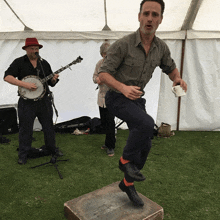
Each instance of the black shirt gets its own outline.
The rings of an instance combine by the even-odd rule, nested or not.
[[[40,77],[42,79],[49,75],[53,73],[50,65],[47,61],[43,59],[42,61],[37,60],[37,66],[35,69],[34,67],[27,56],[28,55],[24,55],[24,56],[18,58],[13,61],[9,67],[5,72],[4,78],[9,75],[11,75],[20,80],[27,76],[32,75]],[[51,79],[47,81],[48,85],[49,85],[53,87],[57,83],[53,84],[51,83]],[[41,65],[40,63],[41,61]],[[42,64],[42,68],[41,66]]]

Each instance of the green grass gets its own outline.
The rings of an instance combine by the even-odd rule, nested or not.
[[[118,161],[122,153],[128,134],[128,130],[119,130],[117,136],[116,148],[114,157],[108,157],[105,151],[100,149],[104,142],[105,135],[87,135],[75,136],[71,134],[56,134],[57,145],[65,155],[61,159],[70,159],[66,162],[58,162],[58,167],[64,179],[60,179],[56,170],[52,165],[47,165],[33,169],[31,167],[50,161],[50,157],[45,157],[28,160],[27,165],[18,165],[17,160],[18,134],[4,136],[12,140],[9,144],[0,144],[0,220],[56,220],[65,219],[64,214],[64,203],[68,201],[122,179],[123,175],[118,168]],[[219,132],[190,132],[180,131],[170,138],[153,138],[153,145],[146,164],[142,171],[147,181],[136,183],[136,190],[163,207],[165,213],[164,219],[181,220],[220,220],[220,165],[219,161],[220,155]],[[34,132],[34,136],[37,140],[33,142],[33,147],[40,148],[43,144],[43,132]]]

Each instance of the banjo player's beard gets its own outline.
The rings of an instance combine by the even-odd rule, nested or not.
[[[28,56],[30,60],[36,60],[37,58],[36,54],[34,53],[29,54]]]

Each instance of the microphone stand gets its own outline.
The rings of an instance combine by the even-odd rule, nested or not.
[[[50,161],[33,167],[31,167],[32,169],[38,167],[51,163],[56,169],[59,175],[60,179],[63,179],[63,177],[59,170],[58,169],[58,164],[57,166],[56,162],[61,161],[67,161],[70,159],[64,160],[57,160],[57,157],[56,156],[52,156],[51,160]]]
[[[56,162],[61,161],[68,161],[68,159],[66,160],[57,160],[57,156],[56,156],[52,154],[52,157],[50,161],[33,167],[31,167],[32,169],[38,167],[51,163],[52,163],[52,164],[56,169],[58,173],[60,178],[63,179],[63,177],[58,169]],[[58,112],[56,108],[55,109],[54,100],[52,94],[52,93],[49,88],[47,81],[45,83],[47,91],[49,92],[49,97],[51,98],[52,104],[55,110],[55,112],[58,118]],[[43,60],[37,52],[34,54],[38,57],[39,61],[44,77],[46,77],[46,75],[44,71],[42,63],[41,63]]]
[[[45,83],[47,91],[48,91],[50,99],[51,99],[54,110],[57,117],[58,117],[58,112],[55,106],[54,102],[54,98],[52,93],[49,88],[47,81]],[[40,57],[40,56],[38,52],[37,52],[34,54],[38,57],[41,68],[44,76],[45,78],[46,76],[41,62],[44,60]]]

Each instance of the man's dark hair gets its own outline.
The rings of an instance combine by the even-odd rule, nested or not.
[[[143,4],[148,1],[151,1],[159,3],[161,6],[161,15],[163,15],[165,7],[165,4],[163,0],[143,0],[140,5],[140,12],[141,12]]]

